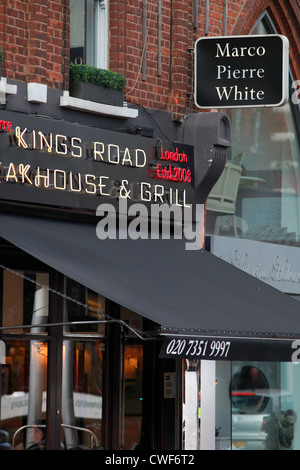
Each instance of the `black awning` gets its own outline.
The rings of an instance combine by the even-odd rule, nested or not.
[[[96,224],[8,214],[0,214],[0,236],[58,271],[123,306],[150,319],[163,327],[165,333],[187,332],[194,335],[237,336],[256,336],[262,338],[272,337],[291,338],[300,337],[300,304],[295,300],[227,263],[204,250],[185,250],[185,240],[164,240],[98,239],[96,235]]]

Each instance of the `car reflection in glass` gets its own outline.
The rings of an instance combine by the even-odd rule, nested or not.
[[[289,450],[293,447],[294,427],[297,417],[293,409],[293,397],[291,393],[269,388],[268,382],[265,376],[257,367],[245,366],[233,376],[231,387],[232,411],[232,450]]]

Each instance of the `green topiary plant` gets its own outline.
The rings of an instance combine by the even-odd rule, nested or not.
[[[95,67],[83,64],[78,65],[71,63],[70,66],[70,80],[79,82],[80,81],[87,83],[94,84],[108,88],[114,90],[118,90],[122,91],[125,86],[125,78],[122,74],[103,69],[99,69]]]
[[[0,62],[2,62],[3,58],[2,49],[0,46]]]
[[[268,418],[265,425],[266,436],[265,445],[267,450],[286,450],[291,449],[294,437],[295,425],[297,418],[297,413],[293,410],[290,409],[276,414],[277,413],[272,412]]]

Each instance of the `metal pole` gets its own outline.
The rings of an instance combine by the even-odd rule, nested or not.
[[[161,0],[158,0],[158,76],[161,76],[162,72],[162,66],[161,47],[161,41],[162,23],[162,19],[161,4]]]
[[[227,36],[227,1],[225,0],[223,0],[223,35],[226,36]]]
[[[207,36],[209,32],[209,0],[205,0],[205,36]]]
[[[194,29],[197,29],[198,27],[198,15],[199,9],[198,4],[198,0],[194,0],[193,18],[193,25]]]
[[[143,0],[143,33],[142,31],[143,37],[143,48],[142,67],[142,80],[146,81],[146,67],[147,49],[146,45],[147,37],[147,0]]]
[[[28,409],[27,424],[32,425],[36,424],[38,420],[42,418],[43,404],[43,397],[44,383],[42,354],[40,350],[40,341],[30,341],[30,358],[29,381],[29,390]],[[36,291],[34,295],[34,304],[32,320],[32,326],[35,327],[34,332],[43,333],[46,329],[42,326],[44,318],[48,318],[49,292],[45,287]],[[28,431],[26,438],[26,448],[33,443],[32,438],[32,432]]]

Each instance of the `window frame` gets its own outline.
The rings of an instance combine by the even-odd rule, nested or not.
[[[108,69],[108,35],[109,25],[108,4],[108,0],[81,0],[84,2],[81,5],[84,12],[84,18],[74,18],[73,20],[81,32],[83,28],[83,39],[84,43],[82,46],[77,45],[73,48],[70,42],[70,51],[75,48],[83,48],[82,57],[76,57],[76,59],[70,54],[70,58],[75,61],[76,64],[81,63],[103,69]],[[70,22],[72,23],[72,15],[70,11]],[[71,42],[73,36],[70,36],[70,41]],[[72,30],[72,24],[71,25],[71,32]]]

